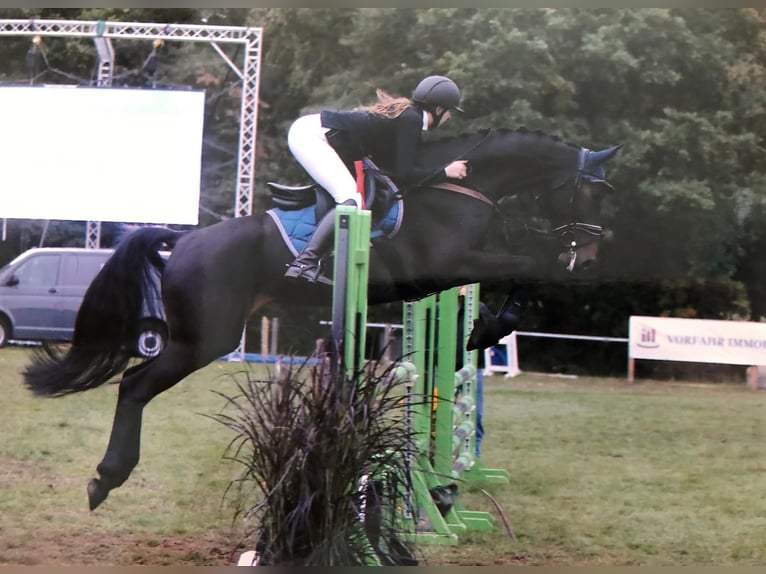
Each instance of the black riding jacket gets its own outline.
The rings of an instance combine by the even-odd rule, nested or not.
[[[326,110],[320,113],[322,126],[330,128],[327,137],[329,143],[348,165],[367,156],[395,181],[400,184],[409,184],[421,182],[427,178],[430,184],[447,179],[442,166],[423,166],[415,164],[415,153],[422,140],[423,114],[422,109],[412,105],[396,118],[385,118],[361,110]]]

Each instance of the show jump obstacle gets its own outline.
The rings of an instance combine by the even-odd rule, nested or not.
[[[418,542],[440,544],[456,544],[460,534],[470,531],[491,531],[494,527],[495,519],[490,513],[466,510],[457,497],[458,485],[507,484],[510,480],[506,470],[488,468],[475,454],[476,426],[476,351],[465,352],[465,341],[472,327],[479,285],[469,285],[466,290],[462,344],[458,350],[458,287],[411,302],[405,302],[403,313],[403,355],[413,363],[416,376],[411,395],[422,398],[413,407],[413,423],[416,436],[420,437],[412,478],[418,526],[412,537]],[[456,353],[462,353],[462,368],[456,371]]]
[[[415,542],[435,544],[456,544],[460,534],[470,531],[488,531],[493,529],[495,520],[490,513],[466,510],[457,498],[458,484],[505,484],[510,480],[507,471],[487,468],[475,454],[476,406],[476,353],[457,349],[458,288],[454,288],[404,305],[403,361],[394,371],[404,385],[407,417],[415,436],[419,438],[414,452],[406,453],[411,484],[402,513],[402,526],[407,538]],[[370,211],[338,205],[336,212],[335,265],[331,339],[332,356],[341,357],[348,374],[363,369],[367,308],[367,285],[369,262]],[[466,292],[463,333],[467,336],[473,324],[475,303],[478,299],[478,285],[469,285]],[[463,369],[455,370],[457,352],[463,353]]]

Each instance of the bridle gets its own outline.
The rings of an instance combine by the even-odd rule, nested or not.
[[[573,271],[577,258],[577,249],[583,247],[601,239],[605,234],[604,226],[582,222],[570,222],[548,231],[530,228],[532,230],[550,237],[555,237],[561,246],[569,255],[569,262],[566,270]],[[581,192],[583,180],[588,177],[599,178],[597,174],[585,171],[586,162],[591,150],[587,148],[581,147],[578,156],[578,163],[569,203],[573,204],[577,195]],[[565,181],[552,189],[552,191],[565,184]]]
[[[568,251],[570,260],[567,266],[567,270],[572,271],[576,263],[577,255],[577,248],[585,246],[598,240],[604,236],[604,230],[603,226],[577,222],[573,222],[557,227],[549,232],[553,235],[558,235],[559,242],[563,248]],[[584,236],[585,240],[577,240],[578,235],[580,237]]]

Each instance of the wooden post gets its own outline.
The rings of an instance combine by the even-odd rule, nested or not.
[[[263,316],[261,320],[261,341],[260,345],[262,358],[263,356],[264,360],[268,354],[269,328],[269,321],[267,317]]]
[[[386,323],[384,327],[383,336],[383,361],[386,363],[390,363],[392,359],[392,354],[391,347],[393,340],[392,334],[393,330],[390,324]]]
[[[279,318],[277,317],[272,318],[271,327],[270,353],[270,354],[275,355],[277,354],[278,345],[279,327]]]

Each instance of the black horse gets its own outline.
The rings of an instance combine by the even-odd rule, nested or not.
[[[122,485],[139,461],[142,412],[149,401],[195,371],[237,348],[247,317],[270,301],[329,304],[330,287],[282,277],[293,256],[273,218],[264,212],[185,232],[143,227],[123,240],[89,288],[77,317],[72,344],[62,352],[50,347],[36,354],[24,373],[24,382],[36,395],[59,396],[97,387],[123,372],[108,450],[88,486],[90,509],[96,508],[112,489]],[[497,129],[429,142],[419,152],[418,161],[425,166],[445,165],[456,158],[469,160],[470,172],[466,179],[442,186],[425,185],[403,191],[403,217],[395,237],[376,240],[371,255],[368,299],[370,304],[415,299],[436,291],[468,283],[524,279],[532,272],[534,264],[530,257],[482,251],[498,198],[511,194],[532,193],[539,197],[559,248],[555,250],[560,263],[575,271],[596,262],[602,229],[599,223],[600,199],[612,187],[607,183],[604,164],[620,146],[595,152],[534,131]],[[162,274],[161,287],[169,331],[168,344],[157,357],[128,367],[142,302],[158,268]],[[160,249],[173,249],[167,262],[157,254]]]

